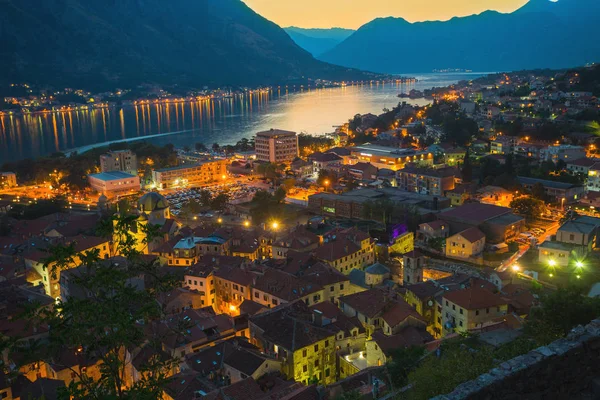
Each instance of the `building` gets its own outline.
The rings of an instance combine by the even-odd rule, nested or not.
[[[372,238],[367,234],[355,228],[352,228],[344,230],[340,230],[329,233],[324,239],[324,244],[314,251],[315,257],[347,276],[353,269],[359,269],[363,270],[374,262],[374,243]]]
[[[336,331],[312,323],[312,317],[306,304],[300,300],[274,309],[256,314],[249,320],[251,343],[260,348],[263,353],[281,361],[281,372],[289,379],[306,384],[315,383],[326,385],[336,382],[336,367],[337,363],[336,352]]]
[[[463,332],[483,327],[487,324],[506,315],[508,311],[508,301],[493,293],[488,289],[476,286],[461,290],[451,291],[445,294],[442,298],[442,335],[445,336],[450,333]]]
[[[541,161],[551,161],[556,163],[560,160],[567,162],[583,158],[585,158],[587,154],[585,148],[581,146],[565,145],[561,144],[548,147],[540,153]]]
[[[450,232],[449,225],[443,221],[439,220],[420,224],[417,233],[417,238],[420,240],[426,240],[439,238],[444,239],[448,237]]]
[[[421,214],[428,214],[432,212],[444,209],[450,206],[450,200],[444,197],[427,195],[413,192],[409,192],[396,188],[381,188],[377,189],[363,189],[350,191],[340,195],[329,193],[320,193],[308,196],[308,206],[311,211],[323,215],[342,217],[342,218],[369,219],[368,216],[363,215],[363,204],[370,202],[374,202],[380,199],[385,199],[402,204],[410,203],[416,207]]]
[[[517,178],[520,184],[526,189],[531,190],[538,182],[544,186],[545,193],[551,201],[558,204],[571,203],[578,201],[583,195],[585,190],[582,185],[532,178],[519,176]]]
[[[346,167],[347,172],[350,177],[357,180],[364,180],[368,181],[377,179],[378,168],[370,163],[366,162],[357,162],[356,164],[350,165]]]
[[[568,220],[560,226],[553,241],[548,240],[539,245],[538,250],[538,258],[539,262],[545,265],[556,266],[566,266],[572,263],[583,262],[588,254],[598,247],[597,239],[600,228],[600,219],[587,216],[582,216]]]
[[[180,166],[155,170],[152,173],[154,183],[157,189],[167,189],[192,186],[200,186],[226,179],[227,175],[227,160],[223,159],[216,159],[204,161],[194,165],[184,165]]]
[[[214,281],[213,268],[204,264],[197,263],[186,269],[184,277],[184,286],[198,293],[202,296],[201,301],[201,306],[213,306],[215,303],[216,291],[214,285]]]
[[[111,151],[108,153],[100,156],[100,164],[101,172],[108,172],[119,171],[128,173],[132,175],[137,175],[137,156],[130,150],[119,150],[117,151]]]
[[[509,207],[514,198],[513,192],[507,190],[501,187],[493,186],[485,186],[477,191],[476,197],[481,203],[490,204],[502,207]]]
[[[485,234],[476,227],[471,227],[446,239],[446,256],[452,258],[461,258],[468,259],[480,256],[484,249],[485,245]]]
[[[6,189],[10,188],[15,187],[17,186],[17,182],[16,175],[14,172],[0,172],[0,189]]]
[[[291,163],[298,155],[299,146],[298,145],[298,138],[296,132],[287,131],[276,129],[270,129],[272,130],[257,133],[255,139],[255,148],[257,161],[275,163],[279,164],[284,163]]]
[[[438,214],[438,219],[445,221],[450,226],[451,234],[455,234],[463,231],[471,227],[477,227],[485,234],[487,243],[501,243],[515,237],[521,232],[525,222],[523,218],[514,214],[512,209],[483,203],[469,203],[451,209]]]
[[[327,169],[328,166],[334,164],[343,164],[343,158],[331,152],[324,153],[316,152],[308,156],[308,161],[313,163],[313,172],[316,173],[323,169]]]
[[[598,168],[600,168],[600,165],[596,168],[592,168],[597,164],[600,163],[600,160],[586,157],[587,158],[580,158],[575,160],[571,160],[567,162],[567,169],[571,174],[576,175],[582,175],[588,177],[590,170],[598,171]]]
[[[134,193],[140,190],[141,186],[139,176],[120,171],[112,171],[88,175],[88,182],[93,190],[108,197],[113,197],[130,193]]]
[[[359,162],[366,162],[371,164],[378,168],[387,168],[396,171],[404,168],[406,163],[417,163],[421,165],[433,165],[433,153],[425,151],[417,151],[410,149],[405,149],[367,144],[356,146],[351,148],[351,155],[357,158]]]
[[[490,146],[490,154],[511,154],[516,146],[516,138],[508,136],[498,136],[497,138],[491,141]]]
[[[397,172],[397,184],[399,188],[411,192],[415,192],[428,195],[439,196],[443,196],[446,191],[455,189],[455,178],[459,176],[459,172],[455,167],[433,168],[421,168],[413,166],[408,166]]]
[[[600,162],[593,165],[593,166],[589,167],[587,175],[587,190],[593,192],[600,192]]]

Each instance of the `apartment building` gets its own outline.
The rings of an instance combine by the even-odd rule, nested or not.
[[[272,130],[257,133],[255,139],[255,149],[257,161],[275,163],[291,163],[298,155],[298,138],[295,132],[276,129],[270,129]]]
[[[455,178],[459,173],[457,169],[453,167],[447,167],[435,169],[431,168],[421,168],[413,166],[409,166],[397,172],[397,183],[399,188],[410,192],[414,192],[429,195],[443,196],[446,191],[455,189]]]
[[[227,174],[227,160],[223,159],[217,159],[204,161],[194,165],[184,165],[176,167],[160,169],[152,171],[153,177],[153,181],[158,189],[167,189],[181,187],[206,185],[226,178]]]
[[[111,151],[108,153],[100,156],[100,167],[102,172],[122,171],[133,175],[137,175],[137,156],[130,150],[119,150],[117,151]]]

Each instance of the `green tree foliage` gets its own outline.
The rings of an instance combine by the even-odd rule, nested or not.
[[[540,345],[545,344],[564,336],[576,325],[583,325],[600,316],[600,299],[585,296],[580,288],[571,287],[567,288],[561,288],[554,292],[548,294],[542,295],[541,302],[542,306],[532,310],[525,328],[526,333],[535,339]]]
[[[391,362],[388,362],[386,366],[389,374],[393,383],[396,388],[404,387],[408,382],[408,374],[417,367],[425,353],[425,347],[412,346],[405,348],[399,348],[392,351],[391,356]]]
[[[22,353],[24,362],[41,360],[59,365],[65,352],[73,352],[74,356],[82,360],[98,360],[100,364],[100,376],[97,380],[84,369],[68,367],[76,378],[58,397],[62,399],[151,399],[160,398],[169,372],[175,368],[179,360],[173,359],[154,361],[147,366],[145,377],[130,388],[126,388],[126,371],[129,361],[124,355],[125,348],[132,350],[147,343],[146,323],[165,316],[156,298],[174,288],[180,283],[172,276],[161,274],[157,264],[142,257],[140,252],[135,249],[136,240],[129,234],[129,227],[136,222],[136,216],[115,216],[104,223],[105,233],[114,228],[115,253],[127,258],[127,265],[119,258],[101,259],[98,250],[77,254],[73,244],[50,246],[44,265],[54,275],[65,269],[78,265],[78,274],[71,274],[70,284],[80,287],[85,296],[69,297],[64,301],[58,300],[53,308],[38,308],[33,304],[27,316],[33,324],[50,327],[49,335],[43,344],[37,343],[30,347],[16,347],[11,351]],[[145,245],[158,234],[154,226],[144,228],[148,236]],[[140,279],[147,283],[143,287],[132,283]]]
[[[336,174],[328,170],[320,169],[318,175],[317,180],[317,184],[320,186],[325,187],[328,189],[335,185],[337,183],[338,179]]]
[[[209,206],[212,198],[210,191],[206,190],[201,190],[199,200],[202,206]]]
[[[282,202],[285,197],[285,191],[281,190],[273,195],[268,192],[263,190],[256,191],[256,193],[251,203],[251,208],[250,213],[254,224],[259,224],[271,219],[279,219],[283,213],[283,204]]]
[[[443,127],[445,133],[444,140],[453,143],[458,146],[466,147],[470,144],[474,137],[478,134],[479,130],[477,123],[472,119],[463,114],[457,115],[459,116],[448,115],[444,118]]]
[[[408,394],[408,398],[412,400],[426,400],[441,394],[448,393],[461,383],[475,378],[494,367],[494,357],[492,351],[486,348],[480,348],[475,351],[469,351],[464,339],[445,341],[441,347],[441,357],[430,356],[425,359],[418,368],[409,374],[408,382],[413,385],[412,389]]]
[[[17,219],[26,219],[24,220],[36,219],[48,215],[60,212],[64,210],[67,204],[66,200],[62,197],[57,197],[50,199],[42,199],[29,205],[15,204],[8,213],[9,217]]]
[[[293,178],[288,178],[283,181],[282,186],[286,192],[287,193],[292,189],[294,188],[296,184],[296,180]]]
[[[470,149],[467,149],[461,171],[462,173],[462,179],[464,183],[469,183],[472,181],[473,173],[473,169],[470,158]]]
[[[513,200],[510,204],[510,206],[516,213],[526,217],[526,218],[530,220],[539,218],[543,214],[544,214],[548,211],[544,202],[535,198],[529,197],[521,197]]]
[[[229,196],[225,193],[221,193],[213,198],[211,201],[210,205],[213,210],[222,211],[224,210],[229,200]]]

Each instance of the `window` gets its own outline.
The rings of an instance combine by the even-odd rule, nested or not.
[[[254,293],[254,297],[257,298],[259,298],[260,297],[259,292],[255,291]]]
[[[343,290],[344,288],[344,284],[340,284],[340,290]]]
[[[453,311],[454,310],[456,309],[454,303],[452,306]]]
[[[476,310],[475,313],[476,316],[480,315],[479,314],[479,310]]]
[[[319,359],[318,359],[314,361],[314,365],[315,367],[319,367]]]
[[[325,377],[329,377],[330,375],[330,370],[328,367],[325,371]]]
[[[575,240],[575,236],[574,234],[570,234],[569,239],[569,240],[573,241]]]
[[[272,304],[276,306],[278,305],[278,300],[274,299],[272,299]]]
[[[307,364],[303,365],[303,372],[307,372],[307,365],[305,365]]]
[[[302,352],[303,357],[307,357],[307,351],[305,348]]]
[[[463,326],[463,322],[461,321],[459,321],[459,326],[463,327],[461,326]]]
[[[489,314],[489,310],[491,309],[487,308],[486,309],[486,313]]]
[[[334,286],[331,286],[330,288],[330,292],[333,292],[334,290]]]
[[[319,348],[319,345],[317,344],[315,345],[314,346],[314,351],[317,352],[318,352]]]
[[[459,312],[462,316],[463,312],[463,309],[461,308],[459,308]]]
[[[446,303],[446,306],[450,305],[449,304],[447,300],[445,303]]]
[[[328,347],[329,345],[329,340],[326,340],[324,344],[325,347]]]

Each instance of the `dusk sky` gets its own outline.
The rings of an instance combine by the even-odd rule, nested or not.
[[[446,20],[456,16],[470,15],[490,9],[502,12],[511,12],[525,4],[528,0],[242,0],[250,7],[263,16],[283,27],[296,26],[307,28],[318,28],[341,27],[355,29],[375,18],[391,16],[404,18],[411,22],[429,20]]]

